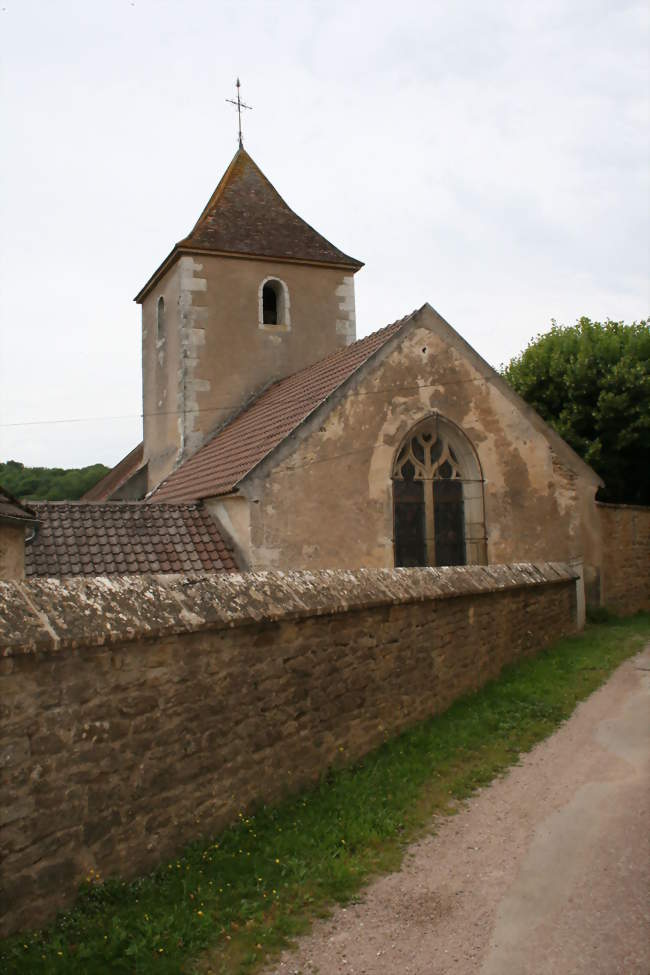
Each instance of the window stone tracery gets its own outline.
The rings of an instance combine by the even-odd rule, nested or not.
[[[393,478],[405,480],[405,469],[410,464],[414,470],[411,477],[406,476],[406,479],[429,480],[436,478],[463,478],[457,455],[447,440],[436,430],[424,427],[413,435],[401,449],[395,462],[393,473]],[[437,427],[437,421],[433,420],[431,425]]]
[[[483,509],[483,478],[475,451],[464,433],[436,413],[409,431],[398,451],[392,468],[395,559],[395,565],[452,565],[486,562],[486,542]]]

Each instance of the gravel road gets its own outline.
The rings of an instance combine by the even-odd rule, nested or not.
[[[582,704],[566,724],[522,759],[522,763],[471,799],[456,816],[435,821],[436,833],[411,847],[400,871],[371,883],[359,903],[336,911],[269,968],[266,975],[554,975],[650,975],[650,848],[648,824],[650,820],[650,646],[640,655],[622,665],[605,685]]]

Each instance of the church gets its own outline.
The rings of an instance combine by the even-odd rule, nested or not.
[[[587,591],[597,603],[602,561],[602,535],[595,497],[601,479],[506,383],[428,303],[357,341],[354,278],[364,264],[337,248],[292,211],[241,144],[190,233],[174,245],[135,298],[142,308],[143,440],[79,504],[34,504],[41,526],[27,554],[27,575],[162,571],[350,568],[558,561],[583,563]]]

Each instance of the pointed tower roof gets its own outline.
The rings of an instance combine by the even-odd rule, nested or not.
[[[292,211],[244,148],[239,148],[190,234],[179,242],[136,297],[135,301],[140,301],[179,253],[207,252],[249,258],[271,258],[286,261],[348,268],[354,272],[363,266],[361,262],[343,253]]]

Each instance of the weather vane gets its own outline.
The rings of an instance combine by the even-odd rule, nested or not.
[[[237,96],[236,100],[230,99],[226,99],[226,101],[236,106],[238,113],[238,126],[239,148],[243,148],[241,117],[241,110],[244,109],[252,110],[252,107],[247,105],[240,100],[240,79],[236,78],[236,84]]]

